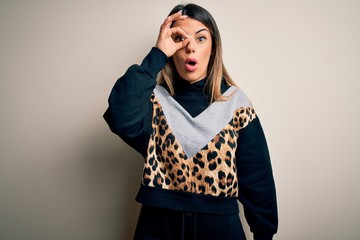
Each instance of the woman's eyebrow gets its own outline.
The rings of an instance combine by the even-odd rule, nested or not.
[[[201,29],[194,33],[197,34],[203,31],[207,31],[210,32],[208,30],[204,28],[205,29]]]

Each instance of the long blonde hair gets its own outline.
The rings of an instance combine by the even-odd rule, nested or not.
[[[226,100],[227,98],[222,96],[221,87],[221,83],[224,78],[226,84],[230,86],[236,86],[236,83],[232,79],[228,73],[223,63],[222,45],[221,40],[220,33],[217,26],[215,21],[210,13],[205,9],[195,4],[189,4],[185,5],[181,4],[173,8],[169,15],[171,15],[182,10],[183,15],[187,15],[189,17],[197,20],[204,24],[209,30],[212,37],[212,45],[211,56],[209,62],[207,75],[208,79],[205,87],[210,98],[210,102],[221,100]],[[174,78],[176,70],[173,61],[171,57],[166,65],[160,72],[158,78],[158,84],[164,85],[169,91],[171,95],[174,95]]]

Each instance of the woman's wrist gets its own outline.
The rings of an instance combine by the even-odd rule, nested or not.
[[[168,61],[168,58],[164,52],[156,47],[153,47],[151,50],[143,60],[140,66],[147,72],[155,79],[159,71],[164,68]]]

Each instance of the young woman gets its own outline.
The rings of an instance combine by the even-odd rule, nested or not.
[[[143,155],[145,159],[141,185],[136,200],[143,204],[135,234],[134,239],[187,239],[207,240],[246,239],[239,218],[238,200],[243,204],[246,218],[255,240],[270,240],[277,231],[277,209],[275,188],[269,154],[262,127],[251,103],[242,90],[237,87],[223,66],[220,34],[214,20],[208,11],[201,7],[193,4],[176,6],[162,24],[156,44],[140,65],[132,65],[116,83],[111,92],[109,99],[109,106],[104,116],[112,131],[118,135],[128,144]]]

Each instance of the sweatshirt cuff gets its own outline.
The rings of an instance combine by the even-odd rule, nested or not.
[[[273,235],[275,234],[267,233],[256,233],[252,234],[254,235],[254,240],[271,240],[273,239]]]
[[[140,66],[142,67],[144,71],[145,71],[149,74],[155,79],[159,71],[163,68],[164,68],[168,61],[168,59],[166,55],[159,49],[155,47],[154,46],[146,57],[145,57]]]

